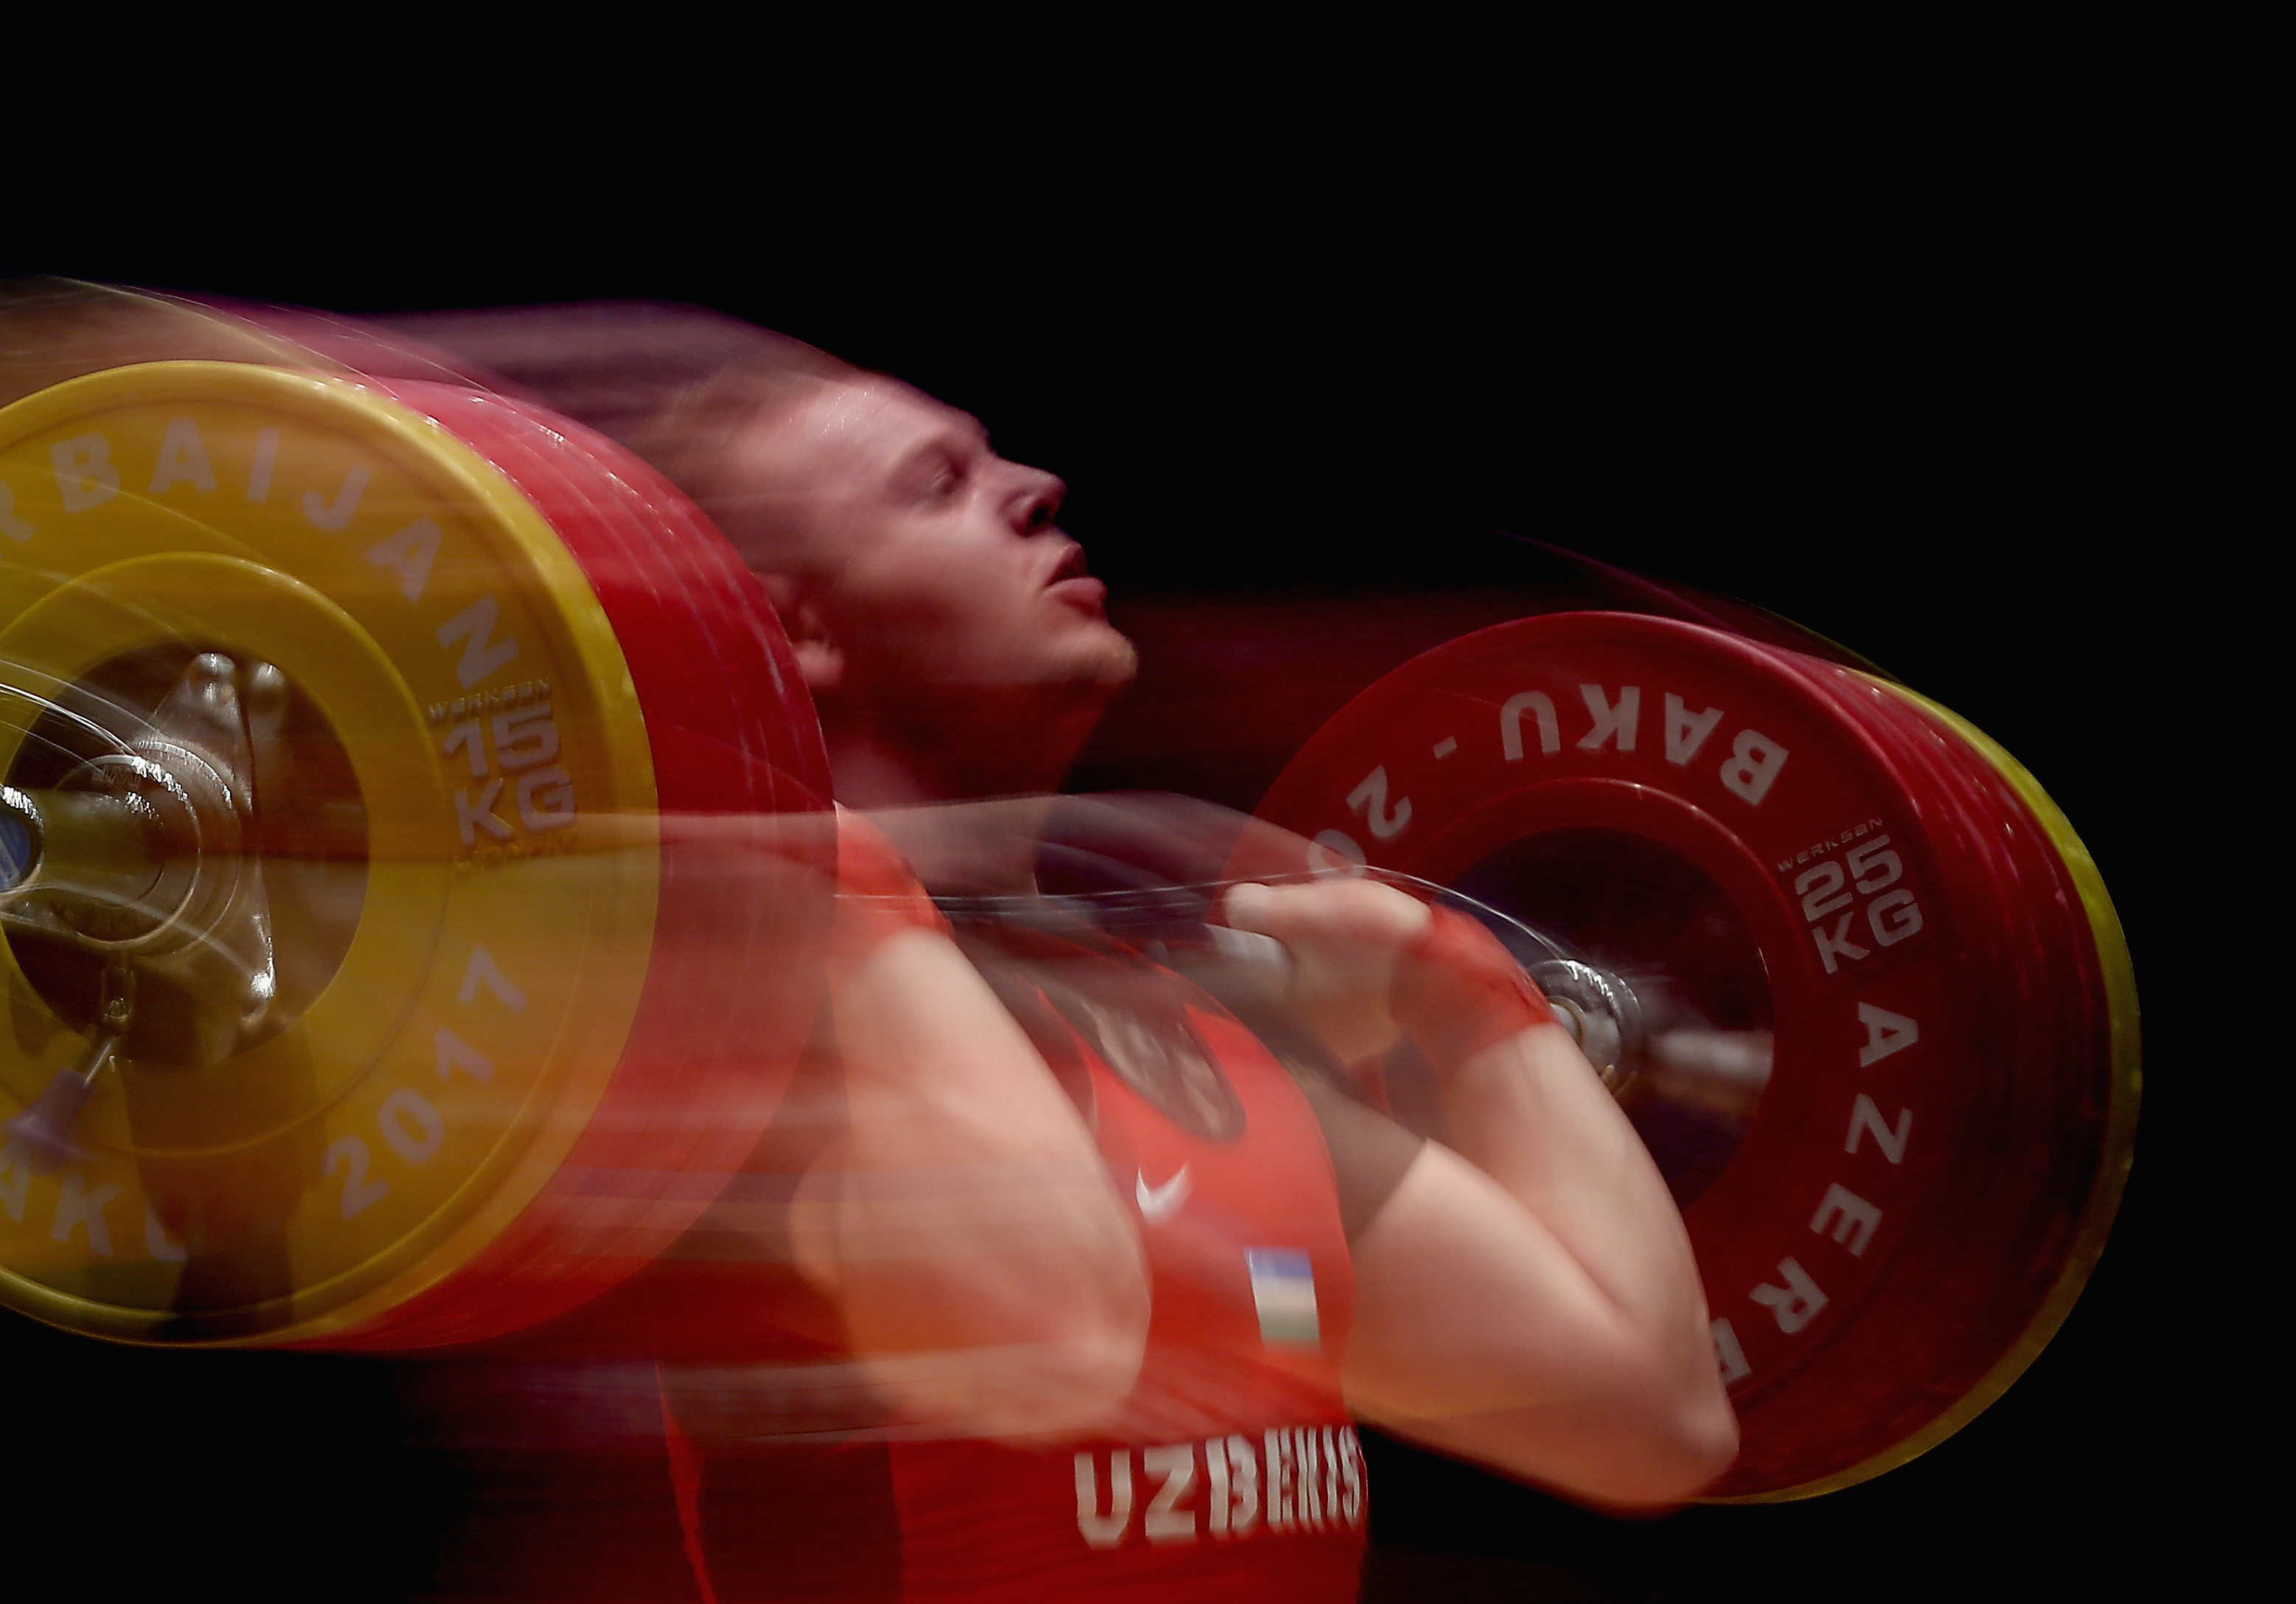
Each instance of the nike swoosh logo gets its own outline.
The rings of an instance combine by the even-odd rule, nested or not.
[[[1136,1199],[1144,1219],[1152,1223],[1162,1223],[1173,1216],[1186,1201],[1192,1188],[1189,1168],[1185,1164],[1160,1187],[1151,1188],[1143,1172],[1136,1172]]]

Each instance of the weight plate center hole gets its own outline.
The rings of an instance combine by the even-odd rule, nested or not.
[[[118,1055],[143,1069],[198,1068],[256,1049],[301,1018],[338,972],[363,918],[369,874],[366,803],[343,740],[311,696],[256,652],[171,642],[111,658],[60,691],[29,729],[5,778],[9,788],[42,802],[54,826],[49,849],[73,861],[44,866],[73,888],[35,889],[10,902],[4,925],[12,955],[39,999],[66,1027],[85,1033],[98,1027],[108,969],[133,971],[134,1013]],[[115,819],[124,813],[148,816],[148,830],[123,831]]]
[[[1686,1205],[1718,1180],[1742,1143],[1771,1073],[1774,1011],[1768,978],[1751,929],[1720,887],[1686,857],[1636,835],[1596,828],[1545,831],[1509,844],[1452,880],[1452,888],[1557,941],[1580,963],[1619,984],[1627,994],[1616,1003],[1600,994],[1562,998],[1567,1006],[1612,1017],[1602,1041],[1589,1041],[1590,1056],[1615,1053],[1615,1091],[1679,1205]],[[1521,950],[1516,954],[1554,990],[1570,979],[1546,952]],[[1495,922],[1494,932],[1514,946],[1521,937]]]

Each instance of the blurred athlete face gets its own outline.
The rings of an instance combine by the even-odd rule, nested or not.
[[[890,711],[899,698],[978,691],[1099,705],[1132,678],[1134,649],[1104,618],[1103,583],[1086,575],[1081,548],[1054,524],[1066,487],[1054,476],[999,458],[978,421],[890,379],[863,376],[822,384],[733,442],[730,477],[750,498],[775,500],[767,521],[796,538],[793,562],[750,553],[753,566],[793,569],[779,585],[809,683],[827,700]]]

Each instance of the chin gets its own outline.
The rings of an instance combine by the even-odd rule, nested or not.
[[[1066,686],[1109,696],[1130,684],[1138,671],[1138,653],[1130,640],[1103,620],[1071,615],[1049,624],[1040,619],[1033,622],[1033,638],[1034,646],[1018,678],[1046,688]]]
[[[1128,686],[1138,674],[1138,652],[1131,642],[1111,627],[1105,629],[1105,638],[1082,655],[1086,659],[1084,678],[1111,694]]]

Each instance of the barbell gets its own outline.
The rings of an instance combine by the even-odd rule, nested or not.
[[[0,414],[0,907],[13,1042],[0,1058],[0,1101],[17,1105],[0,1158],[0,1302],[64,1328],[137,1343],[417,1348],[500,1336],[577,1306],[644,1266],[694,1222],[770,1120],[816,1007],[834,853],[819,731],[765,594],[698,511],[619,446],[534,406],[462,385],[272,366],[260,358],[109,367],[38,390]],[[2129,1157],[2136,1090],[2134,986],[2109,900],[2077,839],[2032,780],[1975,730],[1896,685],[1768,643],[1645,616],[1572,613],[1521,619],[1442,646],[1364,691],[1296,756],[1259,811],[1308,840],[1321,872],[1408,875],[1484,915],[1533,969],[1618,1093],[1685,1209],[1747,1446],[1717,1497],[1796,1497],[1865,1478],[1941,1439],[2005,1387],[2065,1315],[2104,1239]]]

